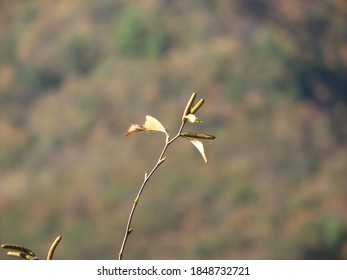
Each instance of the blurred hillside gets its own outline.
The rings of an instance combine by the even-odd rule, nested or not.
[[[207,101],[198,114],[204,123],[190,128],[217,135],[217,140],[206,143],[205,149],[210,162],[206,165],[192,145],[182,140],[169,147],[166,160],[145,189],[134,218],[134,231],[131,235],[124,255],[125,259],[347,259],[347,93],[347,5],[345,0],[301,1],[297,0],[187,1],[141,0],[132,5],[123,0],[81,1],[38,1],[1,1],[0,6],[0,243],[14,243],[29,247],[43,258],[55,236],[62,235],[63,239],[54,256],[58,259],[111,259],[117,257],[132,202],[146,172],[155,164],[165,137],[158,133],[123,137],[130,123],[143,123],[147,113],[157,118],[174,134],[179,125],[182,112],[191,93],[195,91]],[[0,259],[8,259],[4,250]]]

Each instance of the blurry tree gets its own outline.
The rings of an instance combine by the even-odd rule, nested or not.
[[[84,74],[90,71],[94,66],[94,64],[97,60],[98,56],[97,52],[93,46],[91,41],[89,38],[78,35],[75,35],[70,37],[67,41],[66,45],[64,47],[63,54],[65,61],[64,61],[67,66],[67,70],[74,71]]]
[[[161,57],[166,51],[168,47],[168,35],[167,35],[163,26],[163,23],[157,22],[150,26],[146,40],[146,56],[150,57],[157,58]]]
[[[115,33],[116,44],[121,54],[128,56],[157,58],[165,54],[169,44],[169,37],[165,29],[165,25],[163,20],[154,19],[145,22],[142,18],[140,12],[136,9],[132,7],[127,7],[116,24]]]
[[[22,96],[18,99],[25,103],[30,102],[28,101],[33,101],[38,98],[42,94],[43,94],[45,89],[53,88],[58,86],[62,82],[63,76],[62,78],[62,73],[53,67],[46,66],[38,64],[33,64],[31,65],[27,65],[18,71],[18,74],[20,78],[19,83],[22,87],[20,91]]]
[[[115,32],[116,43],[118,48],[121,53],[127,56],[141,56],[144,52],[144,46],[145,30],[139,14],[136,9],[130,7],[126,8],[116,25]]]
[[[346,227],[340,217],[330,216],[316,224],[315,227],[317,234],[316,242],[315,242],[309,246],[306,246],[302,251],[303,259],[320,259],[324,260],[329,259],[343,259],[344,240],[346,240],[347,236],[347,232]]]
[[[287,44],[290,50],[287,54],[287,58],[283,61],[288,68],[292,70],[291,74],[298,86],[300,96],[311,100],[324,109],[331,118],[335,134],[342,141],[346,140],[347,134],[345,122],[347,115],[347,97],[346,93],[347,83],[347,58],[345,49],[347,44],[347,25],[345,20],[347,16],[347,6],[343,0],[329,1],[325,0],[315,1],[300,1],[296,0],[289,3],[284,1],[258,0],[238,1],[235,6],[238,11],[257,22],[260,22],[277,33],[276,40],[280,46]],[[342,125],[346,129],[341,129]]]

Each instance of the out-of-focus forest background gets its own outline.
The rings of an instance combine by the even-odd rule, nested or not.
[[[146,172],[155,164],[165,137],[161,133],[141,134],[126,138],[124,134],[131,123],[143,123],[147,114],[156,117],[173,133],[178,129],[182,112],[192,92],[196,91],[207,102],[198,113],[204,124],[194,124],[194,130],[215,134],[217,139],[204,145],[210,163],[205,165],[197,150],[188,141],[180,140],[169,148],[166,161],[154,176],[145,190],[134,218],[134,231],[131,235],[123,257],[127,259],[347,259],[347,118],[347,4],[345,0],[303,0],[183,1],[145,0],[133,2],[116,0],[38,1],[1,1],[0,8],[0,243],[16,243],[30,248],[43,258],[56,236],[62,235],[63,239],[55,254],[56,259],[108,259],[117,258],[131,204]],[[0,259],[9,259],[2,250]]]

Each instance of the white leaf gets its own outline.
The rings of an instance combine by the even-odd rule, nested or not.
[[[193,123],[197,122],[201,123],[202,121],[197,117],[193,114],[189,114],[186,116],[185,117],[189,122]]]
[[[146,117],[146,120],[143,126],[146,130],[146,131],[150,132],[155,131],[160,131],[165,133],[166,135],[167,133],[163,125],[155,118],[148,115]]]
[[[205,162],[206,164],[207,162],[207,158],[204,151],[204,147],[202,142],[198,140],[194,139],[190,140],[189,140],[198,150],[201,154]]]

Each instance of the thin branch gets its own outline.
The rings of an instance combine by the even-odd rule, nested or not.
[[[165,144],[160,154],[159,158],[157,162],[149,174],[145,173],[144,180],[135,198],[129,215],[127,224],[122,244],[119,253],[119,260],[121,260],[123,256],[124,249],[129,236],[133,229],[131,225],[134,214],[141,195],[148,181],[161,164],[165,161],[166,157],[164,157],[166,151],[169,145],[173,143],[176,139],[182,136],[182,131],[188,119],[187,116],[192,113],[192,109],[194,113],[203,105],[204,101],[203,99],[199,101],[196,105],[193,104],[197,94],[193,93],[190,98],[183,112],[181,124],[179,129],[176,135],[170,140],[170,136],[166,132],[165,128],[159,130],[166,133],[166,139]],[[134,126],[131,126],[126,135],[130,135],[135,131],[131,131]],[[146,116],[146,123],[148,120]],[[158,131],[159,128],[154,129]]]
[[[119,253],[119,258],[117,259],[121,260],[123,256],[124,249],[129,236],[132,231],[131,225],[135,210],[137,206],[140,197],[147,183],[150,178],[160,165],[164,162],[165,158],[164,155],[169,145],[173,143],[175,140],[181,136],[181,133],[186,122],[185,120],[182,120],[182,122],[178,132],[174,137],[170,140],[169,136],[167,135],[165,144],[157,162],[149,174],[145,174],[144,180],[135,198],[129,215],[127,224],[122,244]]]

